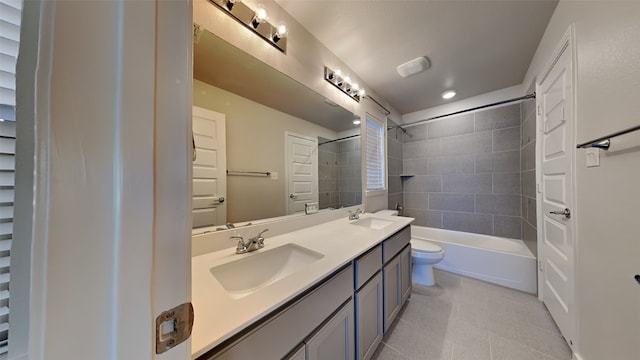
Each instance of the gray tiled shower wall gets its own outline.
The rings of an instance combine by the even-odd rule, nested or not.
[[[535,100],[526,100],[521,103],[522,122],[521,151],[521,168],[522,190],[521,208],[522,218],[522,238],[529,249],[537,256],[537,229],[536,198],[535,163],[536,129]],[[535,91],[533,85],[527,93]]]
[[[406,128],[401,149],[402,173],[414,176],[402,176],[404,215],[416,218],[414,225],[419,225],[520,239],[522,235],[522,188],[520,154],[521,150],[521,110],[520,103],[471,113],[467,113]]]
[[[402,173],[402,138],[403,134],[402,130],[398,128],[395,128],[388,131],[387,136],[387,153],[388,157],[387,161],[388,171],[388,209],[395,209],[398,204],[403,204],[403,199],[402,186],[400,174]],[[396,123],[389,119],[388,122],[388,127],[398,126]]]
[[[320,208],[325,208],[330,207],[337,208],[350,206],[362,203],[361,190],[361,163],[360,136],[347,140],[325,144],[318,147],[319,201]],[[319,137],[317,142],[320,144],[329,140]]]

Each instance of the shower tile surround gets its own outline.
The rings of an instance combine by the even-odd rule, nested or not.
[[[387,132],[387,145],[388,187],[388,209],[395,209],[398,204],[402,205],[404,203],[403,198],[403,193],[401,176],[402,172],[402,140],[403,132],[401,129],[395,128]],[[391,120],[388,120],[388,127],[396,126],[397,124]]]
[[[360,138],[356,137],[342,141],[319,145],[318,150],[318,172],[319,202],[320,208],[326,208],[330,207],[335,208],[346,207],[360,204],[362,199],[361,194],[361,163]],[[329,140],[319,136],[318,141],[319,144]]]
[[[521,102],[522,125],[521,126],[522,133],[521,138],[521,163],[522,195],[521,203],[522,231],[522,239],[533,254],[537,256],[537,224],[536,201],[535,157],[536,135],[536,116],[535,112],[536,102],[532,99]],[[535,88],[532,85],[527,93],[533,92]]]
[[[407,132],[403,135],[400,153],[389,150],[389,163],[402,158],[401,173],[414,175],[402,177],[402,187],[404,215],[416,218],[414,225],[434,227],[519,239],[523,238],[523,187],[524,177],[536,172],[524,172],[521,163],[522,142],[521,103],[510,105],[459,115],[406,128]],[[399,196],[392,192],[392,172],[389,164],[389,204]],[[388,149],[395,147],[392,130],[389,135]]]

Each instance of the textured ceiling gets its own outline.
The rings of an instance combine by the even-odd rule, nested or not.
[[[465,1],[394,1],[276,0],[280,5],[353,70],[365,82],[403,114],[447,103],[440,93],[453,88],[458,94],[453,101],[521,84],[539,42],[557,4],[557,0]],[[428,56],[433,66],[425,72],[405,78],[400,77],[395,70],[398,65],[420,56]]]

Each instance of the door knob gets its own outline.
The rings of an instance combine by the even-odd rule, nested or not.
[[[299,197],[298,196],[293,194],[290,194],[289,197],[290,199],[295,200]]]
[[[566,208],[562,211],[552,211],[548,212],[551,214],[558,215],[563,215],[566,217],[564,218],[570,219],[571,217],[571,213],[570,209]]]

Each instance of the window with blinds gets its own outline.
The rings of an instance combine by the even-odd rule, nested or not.
[[[366,137],[366,190],[368,191],[385,190],[385,182],[386,178],[385,173],[384,144],[384,126],[378,121],[372,118],[367,114],[365,125]]]
[[[16,115],[15,107],[16,103],[15,92],[16,86],[15,73],[19,44],[22,0],[0,0],[0,358],[6,358],[8,350],[9,311],[10,252],[13,238],[14,180],[15,161]]]

